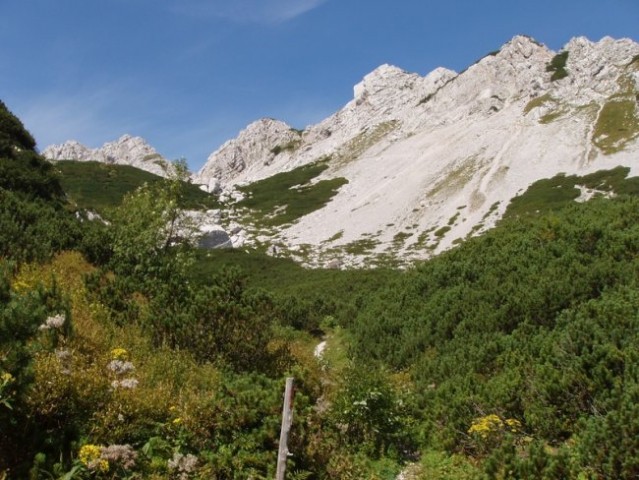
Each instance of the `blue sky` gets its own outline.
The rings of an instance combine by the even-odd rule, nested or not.
[[[352,98],[352,86],[375,67],[386,62],[423,75],[440,65],[459,71],[518,34],[527,34],[557,51],[573,36],[584,35],[595,41],[606,35],[639,39],[639,0],[451,0],[445,1],[407,0],[0,0],[0,97],[36,137],[39,148],[73,139],[95,148],[126,133],[142,136],[168,159],[186,158],[192,171],[201,168],[208,155],[252,121],[262,117],[278,118],[299,129],[317,122],[339,109]]]

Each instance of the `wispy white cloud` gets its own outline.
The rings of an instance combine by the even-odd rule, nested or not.
[[[239,23],[270,24],[278,24],[288,21],[318,7],[329,0],[197,0],[182,0],[171,5],[172,10],[178,13],[201,17],[217,17]]]

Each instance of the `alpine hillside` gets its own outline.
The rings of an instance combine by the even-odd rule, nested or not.
[[[241,206],[248,200],[236,201],[243,196],[251,197],[251,183],[307,165],[322,165],[305,189],[324,180],[343,180],[321,207],[289,222],[256,221],[255,211],[238,209],[236,216],[241,224],[252,220],[258,228],[248,229],[247,236],[255,241],[277,245],[276,252],[289,251],[314,265],[335,261],[359,265],[367,256],[383,254],[397,258],[427,258],[470,236],[490,228],[502,215],[511,199],[524,191],[534,181],[561,173],[583,174],[624,165],[634,174],[638,171],[639,123],[637,100],[639,93],[639,45],[631,40],[606,38],[594,43],[582,37],[572,39],[557,53],[528,37],[519,35],[459,74],[440,67],[424,77],[387,65],[380,66],[354,87],[354,98],[334,115],[301,131],[273,119],[259,119],[215,151],[193,179],[211,191],[223,191],[221,198]],[[283,201],[260,213],[276,217],[291,206]]]
[[[637,174],[639,146],[639,44],[629,39],[604,38],[595,43],[583,37],[573,38],[557,53],[528,36],[517,36],[460,73],[439,67],[424,77],[387,64],[379,67],[354,86],[354,98],[331,117],[300,131],[276,119],[258,119],[210,155],[205,165],[191,180],[220,199],[222,211],[212,211],[207,224],[220,223],[232,237],[234,246],[253,246],[273,254],[288,256],[308,265],[358,266],[405,263],[427,258],[488,229],[502,217],[511,199],[525,192],[533,182],[562,173],[583,175],[620,166],[629,167],[631,175]],[[141,139],[127,135],[94,151],[74,142],[49,147],[42,152],[49,159],[95,160],[132,165],[162,175],[164,159]],[[583,188],[585,196],[594,194],[597,188]]]

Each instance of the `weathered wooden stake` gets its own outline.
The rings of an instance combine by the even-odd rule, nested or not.
[[[286,467],[287,458],[289,453],[287,444],[288,440],[288,435],[291,427],[292,421],[293,386],[294,378],[289,376],[286,380],[286,384],[284,396],[284,402],[282,416],[281,434],[280,435],[278,456],[276,476],[276,480],[284,480]]]

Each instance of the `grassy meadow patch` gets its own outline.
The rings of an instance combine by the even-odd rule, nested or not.
[[[590,189],[618,194],[639,195],[639,177],[633,177],[627,178],[630,168],[621,166],[610,170],[602,170],[582,176],[559,174],[549,179],[543,179],[533,183],[523,194],[512,199],[505,212],[503,218],[525,215],[543,213],[561,208],[573,202],[580,194],[580,190],[576,186],[583,186]]]
[[[302,166],[290,171],[277,174],[270,177],[239,188],[247,197],[236,205],[250,209],[248,219],[257,225],[266,227],[283,225],[294,221],[326,205],[338,191],[340,187],[349,182],[344,178],[337,178],[311,183],[314,179],[327,169],[329,165],[324,161]]]
[[[162,180],[161,176],[127,165],[111,165],[95,161],[82,162],[78,161],[64,160],[55,163],[55,168],[59,171],[61,184],[71,201],[81,208],[102,212],[106,209],[119,205],[125,195],[134,191],[145,183],[151,184]],[[185,208],[204,209],[218,208],[219,205],[215,197],[202,191],[195,185],[188,183],[185,187]]]

